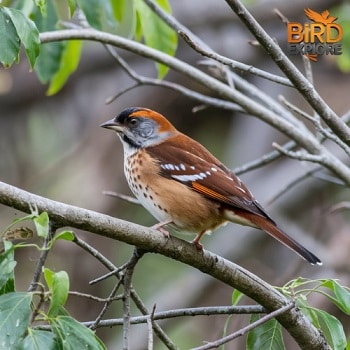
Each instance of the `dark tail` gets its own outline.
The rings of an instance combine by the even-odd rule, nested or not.
[[[244,216],[256,226],[261,229],[292,250],[300,256],[307,261],[312,264],[322,265],[321,260],[308,250],[280,229],[271,221],[267,218],[249,213],[246,212]]]

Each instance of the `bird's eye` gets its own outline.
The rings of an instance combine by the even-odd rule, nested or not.
[[[138,122],[136,118],[133,118],[129,120],[129,125],[131,126],[135,126],[137,123]]]

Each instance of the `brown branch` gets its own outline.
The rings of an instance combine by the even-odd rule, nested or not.
[[[26,192],[10,185],[0,182],[0,203],[24,212],[30,212],[30,206],[35,204],[40,212],[46,211],[51,219],[58,225],[76,228],[121,241],[130,244],[147,251],[158,253],[193,267],[235,288],[254,300],[270,312],[279,309],[288,304],[289,300],[271,286],[253,274],[232,262],[205,250],[201,252],[192,244],[175,237],[166,238],[156,230],[144,227],[92,211],[69,205]],[[277,319],[303,349],[313,350],[330,349],[320,333],[296,307],[277,317]]]

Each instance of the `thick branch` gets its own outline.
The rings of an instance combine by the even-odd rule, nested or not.
[[[189,265],[237,289],[257,302],[270,312],[278,309],[288,304],[289,300],[261,279],[239,266],[223,258],[205,250],[201,253],[191,244],[174,237],[167,239],[157,231],[92,211],[76,207],[35,195],[4,183],[0,181],[0,203],[24,212],[30,212],[31,205],[35,205],[40,212],[46,211],[51,219],[56,225],[65,226],[81,229],[130,244],[151,252],[158,253]],[[293,337],[302,349],[314,350],[329,349],[329,347],[319,332],[302,314],[298,309],[294,308],[278,316],[277,319]]]

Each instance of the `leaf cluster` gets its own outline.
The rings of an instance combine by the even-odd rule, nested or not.
[[[89,27],[124,37],[133,38],[138,41],[144,41],[147,46],[154,48],[173,56],[177,47],[177,36],[174,30],[169,27],[157,16],[149,8],[142,0],[78,0],[56,1],[40,1],[30,2],[22,0],[18,2],[15,8],[0,6],[0,32],[3,33],[0,39],[0,62],[8,69],[14,62],[19,63],[20,46],[23,45],[31,67],[36,73],[42,83],[49,83],[47,94],[52,95],[58,92],[64,85],[71,74],[77,69],[80,59],[83,45],[81,40],[71,40],[40,45],[39,32],[52,31],[67,27]],[[167,66],[156,63],[158,78],[163,78],[169,70]],[[157,0],[158,4],[166,11],[170,12],[170,6],[167,0]]]
[[[69,315],[68,311],[64,307],[69,293],[69,275],[64,271],[54,272],[48,268],[42,268],[46,286],[41,285],[41,292],[21,292],[15,290],[15,275],[14,271],[16,264],[14,253],[16,249],[33,246],[24,242],[15,244],[8,240],[8,232],[13,232],[12,227],[20,222],[31,220],[35,225],[37,235],[42,238],[46,238],[49,232],[49,221],[46,213],[39,214],[35,213],[16,220],[3,232],[4,242],[4,249],[0,257],[0,343],[2,349],[50,349],[77,349],[82,346],[87,349],[105,349],[104,345],[98,337],[91,330]],[[64,231],[50,241],[49,248],[59,239],[72,240],[73,236],[70,231]],[[43,330],[37,327],[46,323],[51,326],[51,330]],[[45,312],[45,304],[48,304],[48,310]]]

